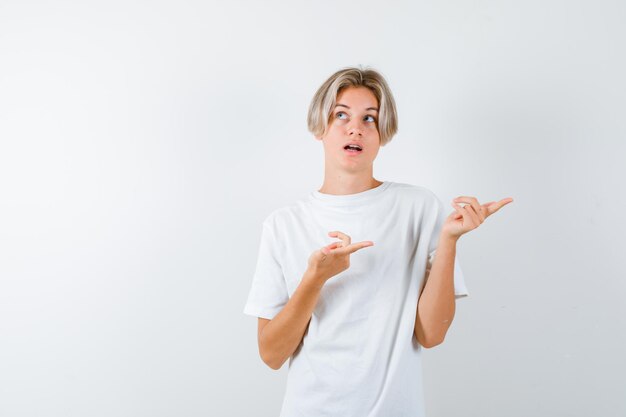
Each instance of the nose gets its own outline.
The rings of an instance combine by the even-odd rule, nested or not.
[[[363,130],[361,126],[359,121],[355,121],[355,122],[351,124],[348,130],[349,135],[352,136],[356,135],[361,136],[363,135]]]

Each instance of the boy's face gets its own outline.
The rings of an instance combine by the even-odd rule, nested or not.
[[[325,136],[319,137],[323,142],[326,164],[334,168],[345,169],[352,171],[370,170],[373,162],[376,157],[380,147],[380,139],[378,129],[378,102],[373,93],[367,87],[347,87],[338,94],[335,108],[331,111],[328,129]],[[357,143],[362,150],[357,152],[346,150],[345,146],[351,143]]]

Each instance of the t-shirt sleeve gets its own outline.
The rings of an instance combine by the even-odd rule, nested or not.
[[[427,261],[425,281],[427,280],[435,257],[437,247],[439,242],[439,238],[442,227],[446,219],[452,211],[451,208],[450,213],[446,213],[443,203],[436,196],[436,225],[431,236],[431,240],[429,246],[429,253]],[[456,254],[454,265],[454,287],[455,299],[469,296],[469,293],[465,283],[465,279],[464,274],[459,264],[458,253]]]
[[[274,232],[271,226],[266,219],[263,223],[262,231],[255,272],[253,276],[252,283],[243,312],[248,315],[269,319],[273,319],[275,315],[279,313],[288,301],[289,297],[286,284],[277,253],[277,246]]]

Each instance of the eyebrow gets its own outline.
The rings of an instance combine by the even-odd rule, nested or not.
[[[346,105],[342,104],[336,104],[335,108],[340,106],[344,107],[348,109],[350,109],[350,107]],[[374,107],[369,107],[365,110],[373,110],[378,112],[378,108]]]

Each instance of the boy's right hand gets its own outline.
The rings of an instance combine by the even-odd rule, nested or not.
[[[308,261],[308,270],[325,283],[330,278],[346,270],[350,265],[350,255],[356,251],[365,247],[372,246],[374,242],[368,241],[364,241],[352,244],[350,236],[338,231],[329,232],[330,236],[341,238],[341,242],[334,242],[313,252]]]

